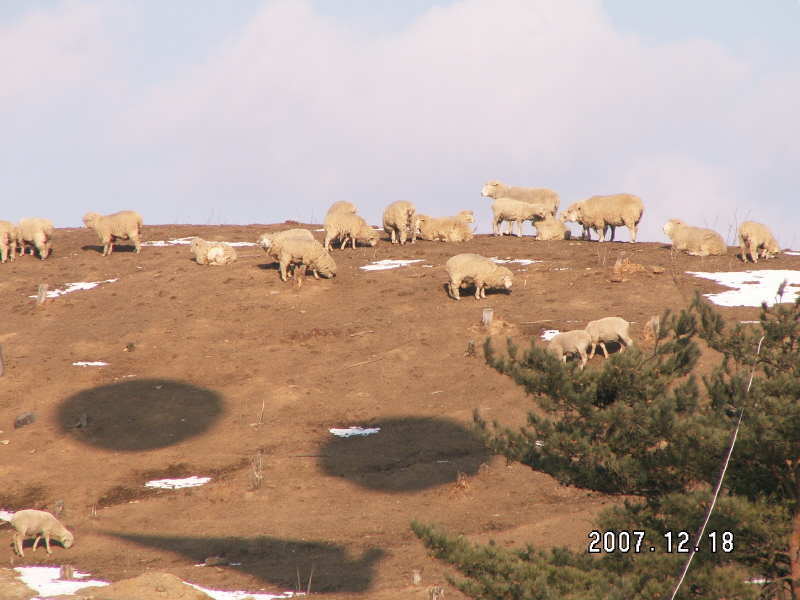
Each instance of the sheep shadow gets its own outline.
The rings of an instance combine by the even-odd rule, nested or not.
[[[125,244],[123,245],[118,245],[115,241],[113,249],[113,253],[121,252],[124,253],[135,253],[135,245],[131,243],[130,245]],[[94,251],[100,254],[102,254],[104,247],[103,245],[86,245],[81,247],[81,250],[86,251]]]
[[[456,482],[459,471],[472,475],[477,473],[481,465],[489,460],[491,452],[466,426],[444,419],[410,417],[377,421],[363,427],[380,429],[378,433],[345,437],[332,436],[322,447],[319,465],[326,474],[347,479],[366,488],[391,493],[400,493],[427,489]]]
[[[303,591],[311,576],[311,590],[317,593],[358,593],[368,591],[372,585],[374,564],[385,556],[385,550],[378,548],[370,548],[363,551],[360,557],[352,558],[345,548],[329,542],[285,539],[263,536],[250,538],[230,537],[223,538],[205,537],[175,537],[117,533],[105,531],[105,535],[155,549],[179,554],[197,564],[212,556],[221,556],[230,565],[225,568],[237,570],[284,589],[296,589],[299,581]]]
[[[140,451],[166,447],[203,433],[224,413],[224,404],[221,396],[215,392],[184,383],[165,379],[142,379],[96,387],[76,393],[61,403],[58,413],[58,420],[64,433],[77,440],[92,446],[118,451]]]
[[[476,285],[465,283],[459,290],[459,295],[461,299],[474,299],[475,297]],[[498,294],[509,296],[513,293],[510,289],[497,289],[485,288],[485,292],[487,296]],[[449,282],[445,282],[442,286],[443,292],[449,296]]]

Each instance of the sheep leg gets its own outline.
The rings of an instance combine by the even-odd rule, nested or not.
[[[613,225],[607,225],[608,228],[610,228],[610,236],[609,241],[614,241],[615,233],[615,226]],[[605,227],[604,230],[605,232]]]
[[[286,270],[288,266],[290,261],[286,259],[282,258],[281,257],[279,268],[280,276],[281,280],[285,282],[286,280]]]
[[[754,263],[758,263],[758,249],[755,240],[750,240],[749,245],[750,254],[752,259]]]
[[[516,220],[517,228],[517,237],[521,237],[522,235],[521,229],[522,227],[523,220],[519,219]]]
[[[585,348],[583,349],[579,349],[578,351],[580,358],[581,362],[580,369],[583,370],[585,365],[586,364],[588,360]]]
[[[15,553],[24,558],[24,549],[23,551],[24,542],[19,532],[15,532],[13,540],[14,547]]]
[[[599,343],[604,355],[604,358],[608,359],[608,354],[604,341],[601,340]]]
[[[596,349],[596,343],[592,342],[590,345],[590,350],[588,356],[588,360],[592,359],[595,353]]]
[[[451,279],[448,285],[448,293],[450,297],[456,300],[460,300],[460,284],[461,282],[457,280]]]

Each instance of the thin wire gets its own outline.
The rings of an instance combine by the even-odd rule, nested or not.
[[[715,506],[738,434],[743,417],[744,410],[745,406],[742,406],[736,427],[733,433],[727,454],[714,493],[712,501],[707,511],[705,519],[694,541],[694,545],[690,549],[690,554],[686,561],[680,577],[669,599],[674,600],[674,599],[685,578],[694,555],[699,548],[699,545],[713,510]],[[755,373],[756,364],[754,364],[746,391],[745,396],[749,393]],[[759,355],[761,346],[764,337],[763,335],[759,341],[756,357]]]

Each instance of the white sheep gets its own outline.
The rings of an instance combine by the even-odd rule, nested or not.
[[[474,284],[476,289],[474,297],[478,300],[485,297],[485,288],[510,290],[513,284],[514,275],[508,268],[500,266],[490,259],[476,254],[460,254],[450,258],[446,264],[447,271],[450,278],[448,285],[448,295],[455,300],[460,300],[460,288],[469,284]]]
[[[16,241],[16,229],[14,224],[8,221],[0,220],[0,262],[5,263],[9,258],[13,261],[15,257]]]
[[[623,352],[625,348],[633,344],[633,340],[629,336],[630,323],[619,317],[608,317],[589,322],[585,330],[590,335],[591,341],[591,350],[589,356],[590,360],[595,354],[596,347],[599,343],[605,358],[608,358],[608,353],[604,342],[620,342],[620,352]]]
[[[378,232],[373,228],[361,217],[357,215],[346,213],[334,213],[328,215],[324,222],[325,237],[324,248],[329,251],[331,250],[331,242],[335,239],[343,239],[341,248],[343,250],[349,240],[355,250],[357,241],[374,247],[377,243],[379,238]]]
[[[491,197],[496,200],[500,198],[507,198],[535,204],[543,204],[554,217],[560,204],[560,199],[558,194],[554,190],[546,188],[530,188],[514,186],[507,186],[496,180],[492,180],[486,183],[482,191],[481,195],[487,197]]]
[[[136,253],[141,252],[141,241],[140,237],[143,220],[140,214],[134,211],[122,211],[110,215],[104,216],[94,212],[89,212],[84,215],[83,220],[84,226],[93,229],[104,245],[102,256],[109,256],[113,251],[113,244],[118,240],[129,240],[134,243]]]
[[[593,228],[598,234],[599,241],[603,243],[606,230],[610,227],[611,233],[609,241],[614,241],[615,227],[624,226],[629,227],[631,243],[635,243],[638,226],[643,214],[644,206],[640,198],[631,194],[615,194],[606,196],[595,196],[571,204],[568,209],[562,212],[560,217],[562,222],[579,222],[583,227],[586,234]]]
[[[46,259],[52,251],[52,240],[54,232],[54,228],[52,222],[48,219],[41,217],[31,217],[21,219],[18,223],[16,229],[16,245],[19,247],[21,256],[25,254],[26,246],[31,246],[31,255],[34,253],[33,246],[37,249],[42,260]]]
[[[357,214],[357,210],[354,204],[347,201],[337,201],[328,209],[327,215],[338,213]]]
[[[566,354],[580,355],[581,363],[580,368],[583,369],[588,359],[587,351],[591,343],[591,335],[584,330],[575,330],[557,334],[549,342],[548,349],[561,358],[562,362],[566,363]]]
[[[280,245],[283,240],[290,238],[315,239],[311,231],[299,228],[286,230],[273,234],[262,234],[259,239],[259,243],[267,255],[272,258],[277,262],[279,262]],[[288,277],[293,277],[293,274],[286,273]]]
[[[690,255],[697,256],[722,255],[727,254],[727,247],[723,238],[717,233],[710,229],[689,226],[680,219],[671,219],[665,225],[663,229],[665,233],[671,240],[673,250],[683,251]]]
[[[420,234],[420,238],[425,240],[432,241],[436,240],[448,242],[459,242],[468,241],[473,238],[473,233],[471,227],[463,218],[452,216],[438,217],[434,218],[427,215],[417,215],[416,224]]]
[[[399,238],[399,242],[402,246],[407,239],[409,228],[411,232],[411,243],[415,243],[416,235],[416,210],[414,204],[403,200],[394,202],[387,207],[383,214],[383,223],[384,231],[390,235],[392,244],[397,243]]]
[[[286,281],[287,275],[287,267],[291,264],[298,266],[300,270],[295,272],[295,277],[301,284],[307,267],[311,269],[316,280],[320,274],[327,278],[336,276],[336,263],[321,244],[315,240],[302,238],[285,238],[280,242],[279,257],[281,281]]]
[[[64,548],[70,548],[73,544],[74,539],[73,534],[69,531],[49,512],[31,509],[26,509],[15,512],[11,519],[11,523],[15,530],[13,541],[15,551],[19,556],[24,557],[23,544],[26,537],[36,536],[33,548],[35,552],[40,540],[44,537],[47,553],[51,555],[50,542],[51,538],[61,542]]]
[[[500,198],[495,200],[492,206],[493,217],[492,226],[494,236],[502,235],[501,225],[504,220],[509,223],[507,234],[513,233],[513,224],[516,223],[517,227],[517,236],[522,237],[521,229],[523,221],[530,220],[534,225],[536,221],[544,220],[549,213],[547,207],[541,204],[534,204],[508,198]]]
[[[537,231],[536,240],[541,241],[569,240],[571,237],[571,232],[568,226],[558,219],[549,214],[544,220],[534,222]]]
[[[766,259],[776,257],[779,252],[779,248],[778,243],[770,231],[765,225],[751,221],[746,221],[741,224],[738,230],[738,234],[741,250],[741,257],[743,262],[747,262],[747,255],[748,251],[753,262],[757,263],[759,256],[759,249],[761,258]]]
[[[456,217],[460,218],[469,223],[474,223],[475,221],[474,214],[472,210],[465,210],[460,212],[455,215]]]
[[[223,242],[210,242],[198,237],[194,237],[190,244],[190,251],[195,255],[195,259],[198,264],[205,265],[219,266],[229,264],[237,260],[237,254],[234,248],[228,244]]]

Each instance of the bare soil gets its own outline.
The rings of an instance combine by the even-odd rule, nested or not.
[[[530,238],[479,236],[464,245],[422,241],[400,247],[383,238],[377,247],[333,251],[339,274],[332,280],[307,278],[302,287],[280,281],[277,269],[257,246],[238,248],[240,260],[227,268],[197,266],[187,246],[145,247],[139,255],[124,245],[105,259],[92,230],[59,229],[53,255],[45,261],[26,256],[0,266],[0,341],[6,365],[0,388],[0,470],[0,509],[53,508],[63,500],[62,521],[75,533],[75,545],[67,551],[56,544],[50,558],[40,549],[14,559],[9,524],[0,526],[6,557],[13,564],[71,565],[111,582],[159,570],[210,588],[276,592],[307,588],[331,598],[425,598],[427,586],[446,585],[443,565],[431,559],[408,526],[411,519],[439,523],[476,541],[518,545],[586,547],[594,513],[618,499],[557,484],[552,478],[489,454],[471,432],[472,410],[509,425],[522,424],[533,405],[522,389],[484,364],[481,345],[488,333],[501,345],[509,334],[524,345],[547,329],[574,330],[597,318],[616,315],[633,322],[634,339],[641,343],[644,322],[666,309],[683,307],[698,286],[704,294],[724,288],[684,273],[688,270],[747,270],[736,254],[702,259],[676,253],[658,243],[537,242]],[[509,265],[516,273],[513,293],[492,292],[478,302],[465,290],[459,303],[447,297],[445,260],[459,252],[541,262]],[[147,241],[198,236],[211,240],[254,242],[261,233],[298,226],[283,225],[146,227]],[[209,475],[212,482],[194,489],[153,491],[142,485],[153,478]],[[35,305],[38,284],[57,290],[69,282],[116,280]],[[329,427],[381,427],[379,435],[334,438]],[[366,271],[359,268],[385,258],[422,261],[394,270]],[[758,308],[723,308],[726,319],[756,320]],[[759,268],[800,268],[800,257],[782,256],[779,260],[759,263]],[[623,255],[643,268],[615,274],[612,266]],[[15,430],[14,418],[25,410],[37,412],[37,421]],[[494,308],[494,322],[488,331],[481,326],[482,310]],[[105,361],[105,367],[74,367],[77,361]],[[421,570],[421,587],[412,587],[412,570]],[[199,567],[207,558],[222,565]],[[597,355],[587,369],[605,360]]]

